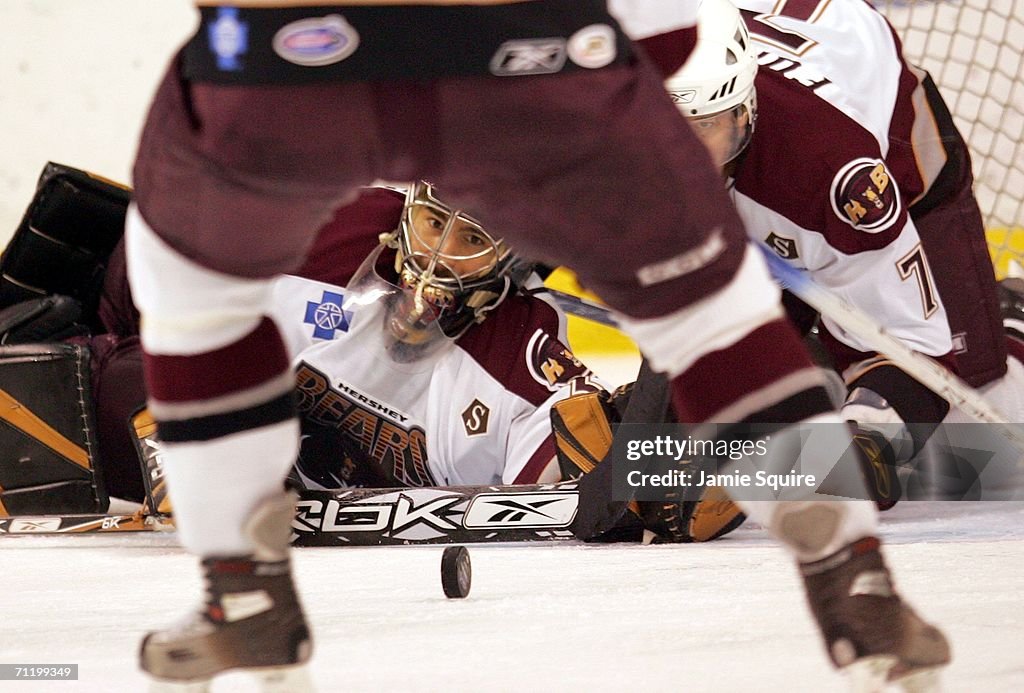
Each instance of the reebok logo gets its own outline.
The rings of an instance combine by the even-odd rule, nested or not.
[[[490,64],[490,72],[497,76],[514,76],[558,73],[563,67],[567,58],[566,41],[560,38],[547,39],[515,40],[504,42],[492,58]]]

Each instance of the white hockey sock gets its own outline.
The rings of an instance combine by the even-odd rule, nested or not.
[[[818,560],[863,537],[876,535],[877,529],[877,507],[868,497],[859,469],[855,466],[843,475],[844,491],[850,495],[847,499],[833,500],[817,495],[812,487],[799,485],[782,491],[775,500],[734,499],[750,519],[765,527],[802,563]],[[760,464],[787,470],[798,458],[800,471],[815,475],[819,482],[829,477],[835,465],[857,465],[857,461],[849,457],[853,444],[844,424],[837,414],[825,414],[774,433],[768,445],[768,454],[760,459]]]
[[[262,501],[283,492],[283,481],[297,456],[299,430],[298,421],[291,420],[209,441],[189,443],[162,444],[161,459],[165,470],[175,523],[182,545],[192,553],[202,556],[236,556],[252,553],[255,547],[242,530],[254,508]]]

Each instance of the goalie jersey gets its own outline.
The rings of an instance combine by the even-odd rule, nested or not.
[[[549,413],[552,404],[574,393],[595,389],[597,381],[564,345],[565,315],[541,298],[516,293],[500,303],[485,320],[431,354],[405,363],[389,357],[381,344],[380,320],[373,320],[373,307],[347,304],[345,283],[354,270],[337,260],[366,257],[364,252],[342,252],[330,230],[333,225],[358,225],[381,232],[396,227],[402,208],[402,196],[388,189],[369,189],[355,204],[343,209],[321,233],[302,276],[283,276],[275,283],[272,315],[294,359],[303,440],[296,471],[302,483],[310,488],[509,484],[558,479]]]

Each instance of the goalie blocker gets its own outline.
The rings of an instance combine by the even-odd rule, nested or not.
[[[105,331],[96,317],[107,261],[123,233],[125,216],[132,193],[126,187],[82,170],[51,162],[45,166],[38,181],[36,192],[10,242],[0,257],[0,308],[56,294],[70,297],[78,301],[94,332]]]
[[[0,457],[0,516],[52,513],[92,513],[106,511],[108,500],[96,463],[95,427],[90,380],[89,350],[81,346],[51,343],[47,344],[24,344],[0,347]]]

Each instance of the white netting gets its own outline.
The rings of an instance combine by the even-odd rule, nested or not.
[[[976,182],[976,194],[983,211],[996,264],[1005,270],[1005,258],[998,257],[1003,250],[1024,257],[1024,56],[1024,0],[872,0],[884,12],[902,37],[907,58],[930,72],[952,111],[958,127],[970,145]]]

